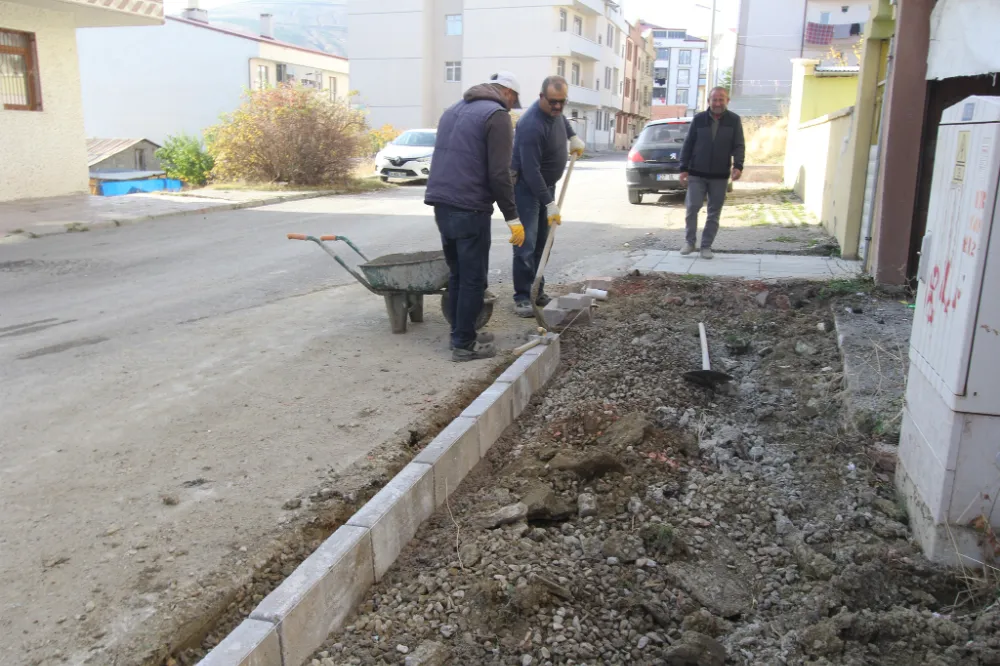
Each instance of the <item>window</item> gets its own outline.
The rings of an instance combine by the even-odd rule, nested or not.
[[[678,64],[682,66],[691,64],[691,50],[686,49],[682,49],[679,53],[679,59]]]
[[[455,36],[462,35],[463,29],[463,18],[461,14],[451,14],[446,16],[446,36]]]
[[[610,24],[607,27],[607,44],[609,48],[613,46],[614,40],[614,26]]]
[[[564,10],[560,10],[559,15],[559,30],[562,32],[566,32],[568,23],[568,13]]]
[[[580,84],[580,65],[577,63],[573,63],[571,67],[571,84],[579,86]]]
[[[336,100],[337,94],[337,78],[332,76],[328,78],[328,89],[329,99],[332,101]]]
[[[288,72],[287,65],[283,64],[276,64],[276,80],[279,84],[288,81]]]
[[[611,88],[612,81],[611,76],[612,78],[612,69],[609,67],[605,67],[605,81],[604,85],[607,90]]]
[[[663,39],[667,38],[667,31],[663,30],[654,30],[652,34],[654,39]]]
[[[686,86],[690,85],[690,69],[683,69],[678,71],[677,86]]]
[[[632,42],[627,42],[626,53],[626,57],[627,61],[631,62],[633,58],[633,46]]]
[[[669,62],[670,54],[670,48],[657,48],[657,60],[661,60]]]
[[[830,23],[831,16],[831,12],[820,12],[820,24],[826,25]]]
[[[849,6],[848,6],[844,5],[846,6],[841,6],[841,12],[844,13],[848,13],[849,11]]]
[[[688,89],[678,89],[676,92],[675,104],[688,104]]]
[[[435,144],[436,132],[432,132],[415,130],[408,130],[392,141],[391,144],[399,146],[424,147],[433,147]]]
[[[610,112],[609,111],[606,115],[606,127],[607,131],[611,131],[613,127],[613,118]]]
[[[679,31],[669,31],[667,35],[667,39],[678,39],[683,40],[687,38],[687,33],[683,29]]]
[[[266,89],[269,85],[269,69],[267,65],[261,64],[257,67],[258,89]]]
[[[624,82],[620,81],[618,86],[619,90],[619,95],[622,95],[624,92]]]
[[[596,113],[596,122],[595,126],[597,130],[600,130],[602,126],[602,112],[603,111],[599,110]]]
[[[135,163],[135,169],[139,171],[146,171],[146,152],[144,148],[137,148],[134,153]]]
[[[583,23],[582,18],[578,16],[574,16],[573,25],[573,30],[576,35],[582,36],[583,27]]]
[[[446,67],[446,82],[461,82],[461,61],[449,61],[445,63]]]
[[[624,80],[624,97],[631,97],[630,79],[626,77]]]
[[[35,35],[30,33],[0,30],[0,102],[5,110],[42,111],[40,80],[37,63]]]
[[[563,59],[558,59],[557,64],[557,75],[565,77],[566,67],[566,61]]]

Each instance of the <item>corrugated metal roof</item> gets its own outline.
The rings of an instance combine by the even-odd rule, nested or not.
[[[88,167],[92,166],[109,158],[139,143],[147,140],[142,138],[134,139],[121,139],[117,138],[113,139],[87,138],[87,149]],[[160,146],[152,142],[148,142],[159,148]]]
[[[818,74],[856,74],[860,72],[860,66],[855,65],[853,66],[818,66],[813,70]]]

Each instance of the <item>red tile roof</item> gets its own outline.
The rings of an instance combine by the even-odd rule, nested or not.
[[[216,26],[211,24],[175,16],[167,16],[165,19],[230,35],[263,43],[271,43],[283,47],[309,53],[331,57],[346,61],[349,60],[345,57],[337,55],[321,50],[304,47],[287,42],[227,28]]]

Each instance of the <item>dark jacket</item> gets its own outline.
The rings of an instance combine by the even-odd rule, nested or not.
[[[509,169],[513,143],[513,126],[505,100],[492,84],[476,85],[465,92],[463,99],[446,110],[439,121],[431,172],[429,177],[424,200],[427,205],[445,204],[466,210],[492,212],[495,201],[507,221],[517,219],[517,211],[514,199],[512,179]]]
[[[519,180],[523,180],[544,206],[554,201],[548,189],[556,184],[563,175],[568,158],[568,140],[576,135],[568,119],[563,115],[555,118],[543,112],[536,101],[523,114],[518,120],[514,140],[514,149],[511,170],[516,173]]]
[[[719,125],[714,142],[712,135],[712,119],[709,111],[704,111],[695,115],[681,152],[680,170],[694,176],[715,179],[730,178],[731,168],[744,169],[745,144],[741,118],[727,109],[719,119]]]

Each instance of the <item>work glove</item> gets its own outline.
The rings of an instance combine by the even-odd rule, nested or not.
[[[547,205],[547,217],[549,226],[561,224],[561,215],[559,207],[557,203],[554,202]]]
[[[524,227],[518,218],[507,222],[507,224],[511,231],[511,237],[509,240],[510,243],[518,247],[522,246],[525,240],[525,234]]]
[[[578,157],[582,157],[584,153],[585,147],[585,142],[577,136],[573,136],[570,140],[570,151],[571,155]]]

